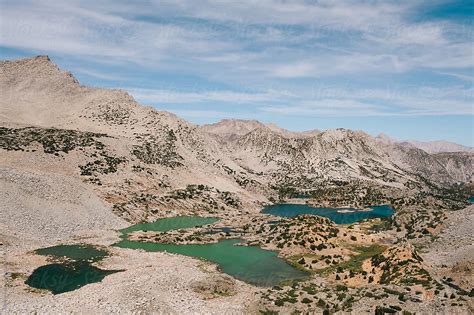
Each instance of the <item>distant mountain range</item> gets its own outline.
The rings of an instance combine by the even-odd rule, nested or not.
[[[410,145],[416,147],[425,151],[429,153],[454,152],[474,152],[474,148],[447,141],[442,140],[432,141],[425,141],[427,142],[412,140],[399,141],[388,136],[382,133],[375,138],[379,141],[385,143],[398,143],[404,145]]]
[[[214,124],[206,124],[201,126],[200,129],[211,134],[217,135],[226,140],[235,140],[244,135],[258,128],[264,128],[288,138],[301,138],[313,136],[319,134],[320,130],[313,130],[301,132],[294,132],[279,127],[275,124],[265,124],[255,120],[226,119],[224,119]]]
[[[321,133],[321,131],[316,129],[307,131],[297,132],[291,131],[281,128],[274,124],[265,124],[255,120],[228,119],[224,119],[214,124],[207,124],[200,126],[201,130],[211,134],[217,135],[226,140],[234,140],[258,128],[265,128],[288,138],[302,138],[314,136]],[[474,148],[443,140],[431,141],[426,141],[406,140],[400,141],[381,133],[375,139],[380,142],[386,144],[398,144],[416,147],[430,153],[453,152],[474,152]]]

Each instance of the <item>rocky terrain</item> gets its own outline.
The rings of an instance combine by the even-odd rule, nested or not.
[[[3,150],[1,166],[18,168],[24,160],[37,160],[36,167],[88,181],[101,198],[114,206],[114,211],[128,221],[150,220],[164,215],[171,208],[181,212],[229,210],[256,210],[271,198],[284,197],[293,190],[307,190],[317,186],[340,187],[356,182],[358,186],[390,187],[395,194],[414,190],[432,192],[458,182],[472,181],[473,153],[430,154],[418,149],[395,144],[382,144],[363,132],[342,129],[310,132],[296,136],[283,130],[254,121],[224,121],[216,125],[198,127],[188,123],[171,114],[139,105],[124,91],[84,87],[69,73],[63,72],[44,55],[35,58],[2,62],[2,78],[0,85],[3,93],[0,112],[2,123],[0,145]],[[190,185],[197,185],[206,189],[183,192]]]
[[[472,216],[474,209],[466,200],[473,194],[473,153],[424,150],[410,144],[379,140],[361,131],[342,129],[296,133],[256,121],[225,120],[213,125],[195,126],[170,113],[139,105],[127,92],[82,86],[70,73],[60,70],[46,55],[32,58],[0,62],[0,198],[0,247],[5,277],[1,278],[5,291],[4,309],[8,312],[74,312],[78,310],[107,312],[220,313],[223,308],[234,313],[351,312],[472,312],[472,265]],[[120,238],[117,230],[132,224],[177,215],[197,215],[221,218],[210,230],[231,226],[233,231],[205,234],[207,227],[167,232],[135,232],[129,238],[141,241],[182,244],[215,242],[227,238],[241,238],[245,244],[279,251],[279,257],[312,275],[309,280],[270,288],[258,288],[224,275],[212,264],[181,256],[110,247]],[[24,282],[27,275],[47,261],[31,250],[63,243],[84,243],[107,247],[113,254],[101,263],[102,268],[126,270],[77,290],[56,295],[30,288]],[[390,204],[397,212],[392,218],[371,220],[351,225],[338,225],[323,217],[303,216],[279,220],[260,213],[262,206],[290,199],[304,194],[309,205],[335,207],[365,207],[378,204]]]
[[[141,313],[145,314],[156,313],[188,314],[195,313],[218,313],[223,309],[236,313],[243,313],[252,306],[255,288],[217,272],[215,265],[197,261],[187,257],[163,253],[148,253],[131,250],[116,250],[111,257],[100,264],[101,268],[117,270],[126,266],[126,270],[106,277],[103,281],[87,285],[82,289],[55,295],[36,289],[27,287],[23,282],[34,269],[45,264],[45,258],[32,254],[9,253],[6,277],[1,277],[6,291],[2,297],[2,310],[8,313],[37,313],[41,314],[83,312],[88,313]],[[230,293],[224,298],[214,294],[216,289],[227,289]],[[216,288],[216,283],[226,283]]]

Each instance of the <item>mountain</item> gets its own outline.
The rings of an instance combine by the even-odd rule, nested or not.
[[[430,141],[426,142],[418,141],[413,140],[399,141],[386,135],[382,133],[376,137],[376,140],[382,143],[387,144],[393,144],[397,143],[402,145],[415,147],[423,150],[428,153],[454,152],[467,152],[474,153],[474,148],[465,146],[455,143],[441,140],[437,141]]]
[[[8,270],[2,280],[10,298],[6,307],[16,312],[63,310],[69,312],[87,304],[90,309],[121,312],[222,312],[222,305],[239,313],[256,313],[277,310],[287,312],[294,306],[309,306],[308,312],[325,309],[337,312],[373,313],[373,307],[383,301],[387,307],[377,308],[376,312],[407,310],[443,313],[447,308],[427,308],[427,302],[438,305],[465,302],[452,296],[467,296],[472,285],[459,279],[469,279],[471,262],[466,245],[471,243],[469,214],[473,207],[457,211],[467,205],[466,183],[473,182],[473,152],[447,152],[431,154],[410,144],[372,137],[364,132],[339,128],[324,131],[294,132],[257,121],[225,120],[213,125],[196,126],[170,113],[139,105],[126,91],[84,87],[70,73],[60,70],[47,56],[0,62],[0,218],[0,248],[8,253]],[[112,245],[126,240],[119,230],[134,223],[181,215],[195,215],[219,218],[212,226],[185,228],[166,232],[138,231],[128,236],[151,247],[152,243],[195,244],[238,238],[242,244],[278,251],[279,257],[303,270],[318,272],[319,276],[269,288],[258,288],[224,275],[219,265],[165,252],[150,252]],[[67,271],[77,264],[59,257],[52,262],[34,250],[60,244],[91,245],[109,254],[100,264],[102,272],[118,272],[104,280],[67,293],[54,295],[31,289],[31,277],[39,270],[64,264]],[[263,206],[272,203],[293,202],[299,194],[311,197],[297,200],[313,206],[363,208],[375,205],[392,205],[396,211],[390,218],[339,225],[317,215],[275,219],[260,213]],[[434,258],[439,257],[439,268],[434,270],[410,242],[431,246]],[[450,272],[447,266],[450,262],[463,262]],[[245,307],[234,309],[235,301],[245,301]],[[438,238],[439,232],[446,224],[449,228]]]
[[[341,129],[323,131],[293,132],[253,120],[224,120],[215,124],[200,126],[193,125],[170,113],[139,105],[126,91],[87,87],[80,84],[73,75],[59,69],[46,55],[13,61],[2,61],[0,83],[2,94],[0,101],[0,166],[6,175],[21,172],[25,178],[37,173],[65,176],[68,180],[81,182],[94,192],[117,215],[130,222],[149,221],[166,215],[258,211],[263,204],[294,191],[314,191],[320,193],[346,191],[347,204],[376,202],[363,196],[380,196],[373,192],[383,190],[394,196],[427,193],[461,182],[473,181],[473,153],[430,154],[411,145],[380,140],[360,131]]]
[[[310,137],[318,134],[320,131],[316,129],[307,131],[297,132],[286,130],[288,129],[281,128],[275,124],[271,123],[267,124],[266,123],[266,127],[275,132],[280,134],[285,137],[290,138],[299,138]]]
[[[203,125],[199,128],[203,131],[210,134],[217,135],[227,141],[231,141],[252,131],[258,128],[263,128],[266,126],[264,124],[256,120],[248,120],[228,119],[224,119],[214,124]]]
[[[406,142],[429,153],[453,152],[469,152],[474,153],[474,148],[461,145],[456,143],[445,141],[439,140],[441,141],[433,141],[425,142],[410,140],[406,141]]]
[[[296,184],[292,178],[297,177],[301,181],[302,174],[308,181],[300,184],[312,186],[316,182],[338,180],[371,180],[378,184],[397,187],[401,187],[411,181],[419,181],[412,175],[417,174],[439,183],[451,183],[461,181],[468,181],[473,176],[468,172],[473,168],[469,164],[471,160],[469,155],[459,158],[466,163],[462,171],[463,175],[446,165],[444,160],[440,160],[410,144],[398,142],[384,134],[374,138],[364,133],[341,129],[322,131],[316,130],[305,132],[292,132],[271,124],[264,124],[254,120],[223,120],[215,124],[200,126],[201,130],[223,139],[228,152],[240,166],[254,173],[272,173],[272,178],[278,178],[286,184]]]
[[[170,113],[139,105],[126,91],[84,87],[69,73],[62,71],[45,55],[32,58],[2,62],[0,85],[3,94],[0,103],[0,118],[2,125],[0,144],[2,160],[2,167],[21,168],[28,171],[47,170],[52,173],[60,173],[89,182],[100,196],[114,207],[115,212],[130,221],[146,220],[164,214],[165,209],[186,213],[200,207],[205,210],[226,208],[235,209],[239,199],[239,208],[251,209],[266,198],[258,194],[249,197],[250,193],[239,185],[238,181],[247,180],[247,173],[220,150],[220,144],[193,125]],[[154,208],[155,214],[148,212],[148,208]],[[194,184],[200,185],[198,190],[193,188]]]
[[[219,137],[227,141],[233,141],[250,132],[259,128],[265,128],[286,138],[301,138],[313,136],[319,133],[319,130],[314,130],[299,132],[290,131],[280,127],[273,123],[265,124],[255,120],[226,119],[225,119],[213,124],[207,124],[200,126],[200,129],[205,132]]]

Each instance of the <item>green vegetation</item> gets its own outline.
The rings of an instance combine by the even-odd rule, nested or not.
[[[35,151],[27,148],[35,143],[40,144],[43,148],[44,153],[51,154],[58,156],[62,153],[66,154],[74,150],[83,150],[85,155],[95,160],[87,162],[85,165],[79,165],[81,175],[86,176],[91,176],[90,181],[95,183],[100,184],[100,180],[96,177],[99,174],[107,174],[117,172],[117,166],[126,161],[126,159],[109,155],[105,149],[105,145],[95,138],[108,137],[104,134],[52,128],[38,128],[32,127],[15,129],[0,127],[0,148],[7,150],[24,151]],[[84,150],[89,147],[93,153],[89,153]]]
[[[105,145],[101,142],[96,140],[95,138],[106,137],[106,135],[97,133],[87,132],[83,132],[72,130],[49,128],[41,128],[31,127],[15,129],[11,128],[0,127],[0,148],[7,150],[23,151],[27,150],[26,148],[36,142],[42,145],[44,153],[52,154],[67,153],[77,148],[93,147],[98,150],[103,150]]]
[[[363,272],[362,268],[362,264],[365,260],[377,255],[381,254],[386,248],[386,247],[382,245],[375,244],[370,246],[357,246],[352,248],[357,254],[351,257],[351,259],[345,262],[342,262],[335,266],[332,266],[319,271],[321,273],[325,274],[333,272],[337,269],[338,271],[345,270],[351,271],[354,273],[361,273]]]
[[[117,166],[121,163],[125,162],[126,160],[125,158],[121,158],[109,156],[103,153],[100,159],[98,159],[93,162],[88,162],[84,165],[80,165],[79,167],[81,171],[81,175],[86,176],[92,176],[98,174],[105,174],[114,173],[118,171]]]
[[[141,145],[134,145],[131,152],[133,155],[141,161],[148,164],[159,164],[170,168],[174,168],[184,165],[182,164],[183,158],[176,151],[176,144],[177,139],[173,130],[167,130],[164,139],[160,139],[157,137],[150,135],[145,138]]]
[[[177,189],[172,191],[167,195],[160,197],[161,201],[168,201],[172,199],[177,200],[196,199],[200,199],[204,205],[205,204],[212,209],[218,209],[218,204],[217,200],[221,200],[221,202],[230,207],[238,208],[241,204],[238,198],[232,193],[228,191],[221,191],[212,187],[205,185],[200,184],[198,185],[187,185],[185,189]]]

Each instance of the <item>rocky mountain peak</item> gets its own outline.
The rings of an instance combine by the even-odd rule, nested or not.
[[[256,120],[225,119],[224,119],[216,123],[199,126],[201,130],[209,134],[215,135],[227,141],[232,141],[236,140],[240,137],[258,128],[266,128],[264,124]]]
[[[408,140],[400,141],[387,135],[383,133],[381,133],[374,139],[378,142],[387,145],[391,145],[395,144],[407,147],[416,148],[420,149],[426,152],[431,154],[443,152],[474,152],[474,148],[457,144],[452,142],[442,140],[432,141],[424,141]]]
[[[255,120],[226,119],[224,119],[214,124],[202,125],[200,128],[204,131],[211,134],[217,135],[227,140],[235,140],[259,128],[279,135],[286,138],[302,138],[311,137],[319,134],[321,132],[317,129],[300,132],[291,131],[280,127],[274,123],[269,123],[265,124],[259,121]]]
[[[75,77],[69,72],[63,71],[46,55],[41,55],[33,57],[12,61],[1,61],[2,74],[9,78],[13,78],[35,80],[48,78],[53,79],[56,81],[62,81],[61,84],[68,84],[79,85],[79,83]]]
[[[379,133],[375,138],[376,141],[385,144],[392,144],[397,142],[397,140],[389,136],[384,133]]]
[[[429,153],[452,152],[469,152],[474,153],[474,148],[461,145],[452,142],[440,140],[436,141],[430,141],[426,142],[420,141],[408,140],[404,142],[407,143],[423,150]]]
[[[341,141],[345,140],[349,138],[360,137],[366,138],[371,137],[365,133],[361,131],[355,131],[348,129],[342,128],[338,128],[336,129],[329,129],[320,133],[321,140],[322,139],[326,141]]]
[[[220,134],[230,134],[243,135],[257,128],[263,127],[265,125],[256,120],[227,119],[224,119],[214,124],[203,125],[201,128],[207,132],[211,133]]]

